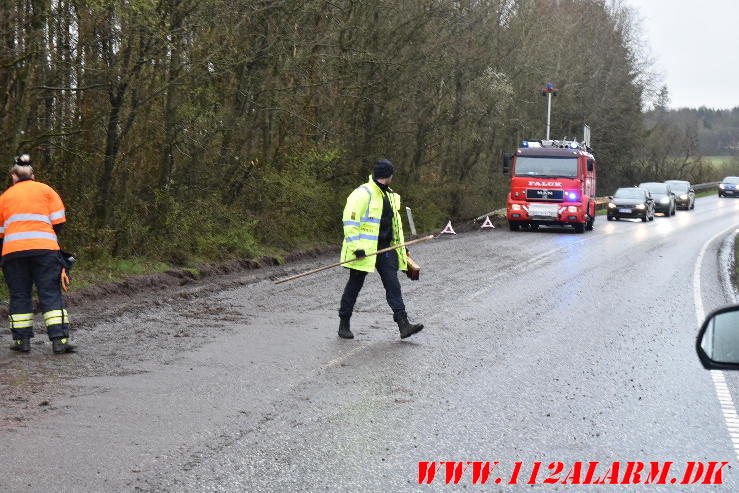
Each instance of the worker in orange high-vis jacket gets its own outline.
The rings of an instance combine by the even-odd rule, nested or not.
[[[10,297],[10,322],[13,340],[12,350],[26,353],[30,351],[30,340],[34,336],[33,325],[32,285],[35,284],[48,335],[52,343],[52,349],[55,354],[70,352],[74,349],[69,343],[69,321],[67,311],[64,307],[61,289],[61,274],[64,263],[57,238],[65,221],[65,210],[61,198],[50,186],[36,181],[29,155],[25,154],[17,158],[10,172],[13,184],[0,197],[0,237],[2,241],[2,268]]]

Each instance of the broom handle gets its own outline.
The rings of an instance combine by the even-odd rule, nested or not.
[[[325,266],[293,276],[275,281],[275,284],[279,284],[285,282],[309,275],[348,263],[353,262],[364,257],[360,257]],[[433,234],[425,237],[409,241],[399,245],[389,247],[366,255],[365,257],[368,257],[377,255],[414,244],[429,240],[434,238]]]

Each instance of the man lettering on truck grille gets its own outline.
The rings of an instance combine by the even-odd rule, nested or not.
[[[35,283],[48,335],[52,342],[52,349],[55,354],[71,352],[73,348],[68,342],[69,334],[69,321],[67,312],[64,307],[61,291],[61,278],[64,262],[57,239],[65,220],[65,210],[61,198],[50,186],[35,181],[30,156],[24,154],[16,159],[15,165],[11,169],[12,186],[0,196],[0,239],[2,243],[2,268],[10,296],[10,322],[13,340],[12,350],[25,353],[31,351],[30,340],[34,336],[33,325],[32,285]]]
[[[350,320],[356,300],[365,280],[367,273],[377,269],[386,292],[387,300],[399,329],[401,338],[406,338],[422,330],[423,324],[411,324],[408,319],[397,274],[398,270],[407,271],[408,254],[405,246],[373,257],[366,254],[404,243],[404,239],[400,214],[400,196],[389,188],[393,175],[393,165],[389,160],[383,159],[375,163],[372,175],[367,183],[357,188],[349,195],[343,214],[344,239],[341,254],[341,261],[357,259],[344,265],[351,272],[342,296],[339,313],[340,321],[338,336],[349,340],[354,337],[350,329]]]

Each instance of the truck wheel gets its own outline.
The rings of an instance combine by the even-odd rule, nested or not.
[[[584,233],[585,229],[585,223],[575,223],[574,226],[575,232],[579,234],[580,234]]]
[[[519,231],[520,227],[520,225],[518,221],[509,221],[509,225],[510,231]]]
[[[587,221],[586,226],[586,230],[588,231],[592,231],[594,227],[594,222],[595,218],[591,218]]]

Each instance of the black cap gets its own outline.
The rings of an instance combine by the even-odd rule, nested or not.
[[[374,164],[373,173],[373,178],[378,179],[388,178],[393,175],[394,170],[392,164],[389,160],[385,159],[381,159]]]
[[[29,154],[23,154],[15,157],[15,165],[24,166],[31,166],[31,159]]]

